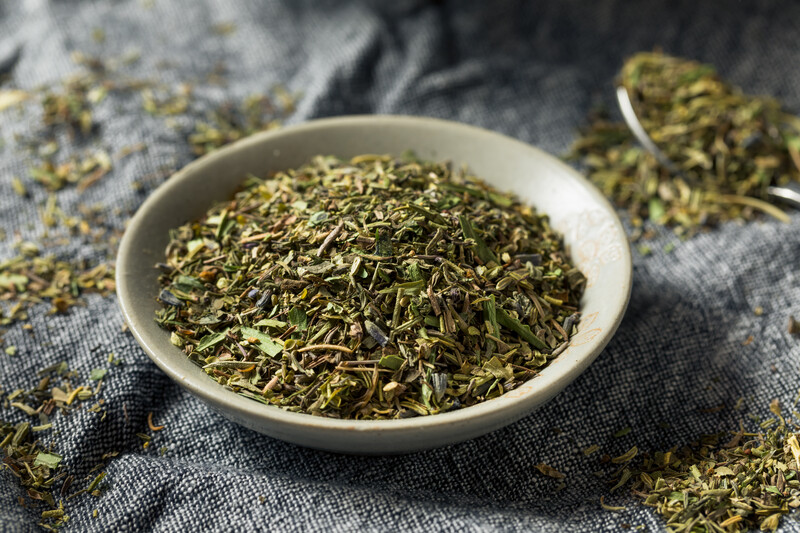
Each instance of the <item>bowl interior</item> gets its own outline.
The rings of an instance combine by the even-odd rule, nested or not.
[[[363,116],[319,120],[273,132],[259,134],[193,162],[162,185],[144,203],[130,223],[121,244],[117,263],[118,293],[123,314],[137,340],[157,365],[198,397],[233,420],[274,437],[309,446],[340,451],[372,453],[407,451],[468,439],[500,427],[524,415],[546,401],[579,375],[601,351],[619,324],[628,301],[631,283],[631,261],[627,238],[612,208],[597,190],[571,168],[542,151],[499,134],[461,124],[432,119],[408,117]],[[163,260],[169,230],[203,215],[213,202],[230,198],[247,174],[264,176],[273,171],[300,166],[316,154],[331,154],[346,158],[364,153],[399,154],[409,149],[425,160],[450,160],[456,165],[467,165],[472,172],[502,190],[512,191],[550,217],[552,226],[562,233],[572,258],[587,277],[587,288],[581,303],[582,321],[568,348],[536,377],[499,398],[454,412],[402,420],[376,421],[335,420],[288,412],[244,398],[213,382],[177,348],[169,343],[169,335],[153,321],[158,291],[156,263]]]

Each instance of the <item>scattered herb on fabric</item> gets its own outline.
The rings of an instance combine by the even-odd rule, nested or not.
[[[102,128],[94,119],[94,107],[104,100],[110,92],[139,92],[146,110],[155,115],[168,115],[191,112],[194,102],[192,85],[184,82],[175,90],[156,86],[151,82],[125,76],[121,69],[136,60],[136,56],[105,60],[77,53],[72,58],[82,69],[57,83],[36,91],[4,90],[0,93],[0,111],[15,105],[23,105],[35,96],[39,97],[43,127],[30,138],[20,137],[17,142],[39,161],[29,168],[29,178],[54,194],[72,184],[81,193],[113,171],[115,161],[147,148],[143,143],[127,146],[112,156],[108,150],[96,147],[78,152],[76,148],[86,142],[102,140]],[[41,215],[45,227],[67,230],[68,239],[90,236],[93,244],[102,244],[107,258],[93,267],[74,261],[59,261],[50,256],[39,258],[40,250],[47,247],[47,236],[36,243],[22,243],[30,252],[0,262],[0,301],[12,302],[11,307],[0,308],[0,326],[27,319],[27,310],[32,304],[47,300],[53,304],[52,310],[62,312],[78,302],[81,294],[93,291],[107,296],[114,291],[114,273],[113,260],[121,231],[107,224],[106,218],[96,208],[79,205],[76,214],[65,214],[58,205],[57,197],[53,194],[44,203]],[[240,105],[224,104],[209,112],[206,120],[197,120],[188,140],[194,153],[200,155],[258,131],[280,127],[280,119],[293,110],[296,96],[279,86],[272,91],[272,96],[253,95]],[[10,181],[16,195],[32,201],[36,200],[22,179],[15,177]],[[57,129],[66,129],[70,142],[59,144],[54,135]],[[72,150],[57,160],[56,156],[67,149]]]
[[[80,194],[114,171],[118,160],[148,148],[142,143],[126,146],[114,154],[105,148],[103,125],[98,119],[97,109],[110,95],[139,97],[145,109],[155,115],[200,114],[190,82],[181,84],[175,89],[125,75],[123,68],[138,60],[138,53],[106,59],[74,53],[72,58],[81,70],[43,88],[29,89],[0,88],[0,113],[32,113],[31,131],[14,135],[16,148],[31,159],[27,175],[10,176],[10,190],[24,201],[36,202],[45,231],[34,242],[13,231],[17,256],[0,260],[0,327],[28,319],[28,311],[35,303],[50,302],[52,312],[65,312],[90,292],[107,296],[115,290],[113,261],[122,228],[109,221],[106,206],[78,204],[66,212],[58,205],[60,191],[71,186]],[[105,453],[81,489],[68,469],[70,460],[57,452],[58,434],[46,445],[39,436],[53,427],[50,417],[57,412],[67,414],[79,408],[106,415],[104,399],[96,399],[109,373],[105,367],[91,370],[88,383],[76,387],[77,374],[61,363],[42,370],[35,388],[17,389],[7,394],[0,390],[0,446],[3,455],[0,469],[7,469],[25,489],[29,501],[24,506],[44,502],[40,526],[56,530],[70,521],[65,509],[71,499],[84,493],[99,496],[104,488],[105,472],[96,473],[116,452]],[[238,107],[228,104],[208,113],[208,120],[196,122],[189,146],[198,155],[261,130],[278,127],[281,119],[293,110],[295,96],[279,88],[273,91],[274,104],[265,96],[253,96]],[[98,265],[79,260],[56,259],[47,249],[80,241],[105,255]],[[94,28],[91,35],[98,44],[106,40],[103,28]],[[10,357],[18,357],[18,346],[8,345],[2,351]],[[154,424],[150,415],[147,424],[153,432],[164,428]],[[6,423],[21,417],[32,417],[34,421]],[[214,70],[214,81],[222,80],[223,70]],[[11,73],[2,73],[0,83],[11,79]],[[116,366],[120,362],[111,354],[108,361]],[[220,26],[220,30],[229,33],[235,28]],[[0,227],[0,239],[6,239],[7,233]],[[5,331],[0,328],[0,345]],[[20,327],[31,331],[30,323]]]
[[[112,159],[105,150],[98,150],[81,158],[74,157],[58,164],[49,159],[42,161],[39,165],[31,167],[29,171],[33,180],[41,184],[51,191],[57,191],[69,184],[77,184],[80,193],[109,172],[112,168]]]
[[[0,468],[9,471],[25,490],[29,505],[39,502],[46,507],[41,513],[41,526],[47,529],[55,529],[67,523],[69,518],[64,509],[70,499],[84,493],[100,496],[97,485],[93,480],[85,489],[70,492],[75,478],[65,469],[64,457],[57,452],[55,435],[50,443],[44,444],[39,436],[53,429],[52,417],[57,413],[67,415],[78,409],[85,409],[97,413],[104,418],[106,414],[102,398],[86,408],[88,402],[96,399],[100,391],[105,373],[95,379],[99,375],[98,368],[92,373],[95,384],[75,386],[78,373],[69,370],[65,361],[39,370],[37,384],[29,389],[17,389],[3,395],[0,407],[4,411],[12,410],[34,419],[35,423],[24,421],[14,424],[0,420],[0,448],[4,456]],[[103,455],[97,468],[102,468],[107,460],[117,455],[115,451]]]
[[[797,431],[799,427],[784,419],[776,399],[769,405],[774,417],[761,423],[756,432],[746,432],[742,426],[738,431],[703,436],[687,445],[640,456],[636,449],[611,461],[622,465],[616,474],[614,490],[632,481],[632,494],[648,506],[654,507],[665,520],[668,531],[702,532],[715,531],[732,533],[755,529],[775,531],[783,516],[800,506],[800,481],[797,476],[800,465],[800,444]]]
[[[28,243],[28,253],[19,255],[0,263],[0,301],[13,302],[5,314],[0,307],[0,325],[7,325],[19,319],[27,319],[27,309],[34,304],[48,301],[51,305],[51,312],[64,312],[78,302],[83,294],[96,293],[105,296],[115,292],[114,268],[105,262],[90,268],[86,267],[82,262],[58,260],[52,256],[39,256],[38,246],[33,243]]]
[[[195,155],[203,155],[222,146],[241,139],[257,132],[279,128],[282,124],[281,119],[294,109],[294,103],[295,95],[289,95],[285,90],[277,89],[273,91],[276,96],[254,95],[247,98],[238,106],[231,104],[223,104],[208,113],[205,120],[199,120],[195,122],[194,128],[188,139]]]

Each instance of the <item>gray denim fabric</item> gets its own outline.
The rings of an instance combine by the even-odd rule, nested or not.
[[[286,531],[617,531],[623,522],[661,531],[663,521],[623,492],[609,497],[607,482],[595,476],[602,453],[617,455],[635,444],[645,449],[685,443],[701,433],[735,427],[748,412],[765,415],[773,397],[790,403],[800,386],[800,340],[786,333],[789,314],[800,317],[800,215],[787,225],[767,219],[750,225],[729,224],[665,251],[669,234],[654,242],[652,256],[634,255],[634,285],[629,311],[615,338],[592,366],[547,406],[505,429],[462,444],[407,456],[349,457],[300,448],[240,428],[197,402],[156,368],[123,327],[115,297],[90,296],[66,315],[48,316],[44,303],[30,313],[34,336],[14,324],[3,336],[6,344],[19,346],[15,358],[0,352],[0,385],[7,390],[33,383],[36,370],[64,359],[85,378],[113,352],[125,362],[110,370],[103,392],[109,412],[105,419],[84,410],[56,420],[58,446],[80,483],[106,450],[121,452],[107,467],[109,489],[101,498],[83,497],[71,501],[69,531],[281,530]],[[125,72],[171,84],[197,79],[195,109],[173,128],[142,112],[139,94],[109,96],[95,111],[108,152],[143,141],[149,150],[129,156],[81,196],[71,187],[57,194],[61,207],[69,214],[78,203],[101,204],[113,225],[119,228],[161,179],[151,179],[137,192],[132,183],[164,168],[177,168],[191,160],[184,129],[207,108],[282,84],[305,93],[290,123],[339,114],[394,113],[440,116],[496,130],[556,153],[565,152],[590,106],[611,102],[613,76],[626,55],[659,46],[668,52],[709,61],[748,92],[773,94],[800,111],[800,3],[791,0],[703,1],[507,1],[285,2],[169,0],[86,1],[0,0],[0,71],[11,74],[10,86],[29,88],[55,82],[78,68],[68,58],[76,50],[107,57],[139,49],[142,59]],[[38,241],[43,229],[37,212],[48,194],[31,184],[33,200],[23,201],[11,192],[10,176],[25,176],[33,159],[17,146],[13,135],[34,133],[40,120],[37,106],[0,113],[0,223],[9,235],[0,245],[0,261],[13,256],[13,234]],[[7,470],[0,473],[0,531],[35,531],[38,514],[17,504],[22,491]],[[60,256],[96,260],[103,255],[94,245],[73,241],[54,248]],[[146,451],[136,433],[147,431],[146,416],[151,410],[165,427]],[[227,88],[204,84],[204,76],[220,61],[229,69]],[[566,473],[566,489],[534,470],[542,461]],[[237,31],[225,37],[209,33],[211,24],[234,21]],[[602,497],[629,510],[616,514],[599,508]],[[580,449],[598,443],[602,451],[586,459]],[[800,531],[796,518],[784,519],[782,531]],[[91,40],[94,27],[105,29],[105,44]],[[2,417],[20,421],[17,410],[2,410]],[[629,435],[614,439],[613,434],[629,425]],[[722,404],[728,407],[712,414],[702,410]],[[739,397],[745,398],[742,411],[731,409]]]

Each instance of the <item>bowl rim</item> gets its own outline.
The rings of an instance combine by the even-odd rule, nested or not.
[[[539,374],[527,382],[545,380],[535,391],[509,400],[513,403],[494,401],[505,398],[506,394],[471,406],[439,414],[401,419],[378,420],[338,419],[287,411],[279,407],[264,404],[238,394],[210,379],[197,367],[197,374],[185,375],[169,362],[180,352],[161,354],[152,348],[145,326],[146,322],[153,321],[153,316],[141,316],[132,302],[136,284],[126,275],[127,265],[138,251],[133,248],[133,235],[147,227],[147,214],[162,196],[168,195],[185,180],[191,180],[195,172],[216,161],[230,157],[238,151],[286,135],[295,135],[323,129],[394,124],[438,128],[444,134],[453,130],[511,144],[550,160],[551,164],[570,174],[582,184],[594,202],[609,214],[619,235],[627,235],[612,205],[583,175],[551,154],[514,138],[486,129],[453,121],[419,116],[374,114],[370,115],[353,115],[316,119],[278,129],[257,133],[194,160],[173,174],[148,195],[129,222],[121,239],[116,260],[116,294],[124,320],[137,342],[153,362],[173,380],[206,403],[241,419],[255,418],[280,425],[332,431],[398,433],[411,429],[423,430],[435,427],[462,425],[468,421],[472,424],[479,420],[494,421],[508,415],[507,410],[524,411],[522,416],[554,396],[575,379],[597,358],[619,327],[629,302],[632,285],[632,257],[627,237],[622,247],[621,268],[624,274],[618,297],[613,301],[615,316],[608,328],[580,348],[586,347],[585,355],[555,373]]]

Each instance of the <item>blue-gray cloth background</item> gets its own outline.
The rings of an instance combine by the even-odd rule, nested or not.
[[[653,243],[651,256],[634,253],[634,283],[630,306],[618,333],[592,366],[547,406],[502,430],[465,443],[406,456],[376,457],[345,456],[301,448],[243,429],[205,407],[159,371],[123,328],[115,297],[87,296],[86,304],[63,315],[48,315],[46,303],[31,310],[32,335],[13,324],[3,336],[5,344],[19,347],[14,358],[0,352],[0,386],[8,390],[34,383],[37,369],[64,360],[85,378],[113,352],[124,364],[111,367],[102,393],[109,411],[105,419],[84,409],[66,417],[55,417],[58,448],[80,483],[106,450],[121,452],[107,467],[107,490],[101,498],[86,496],[70,501],[68,531],[286,530],[365,531],[616,531],[625,523],[655,531],[663,529],[663,521],[624,492],[609,495],[607,480],[597,477],[602,453],[616,455],[636,444],[646,450],[690,442],[696,435],[734,428],[749,413],[768,415],[767,405],[774,397],[789,405],[800,387],[800,340],[786,332],[790,313],[800,318],[800,216],[793,214],[791,225],[767,219],[746,225],[731,223],[668,250],[675,238],[666,232]],[[800,109],[800,3],[789,0],[705,1],[432,1],[358,2],[145,0],[88,1],[0,1],[0,69],[10,76],[4,87],[32,88],[56,82],[79,68],[69,59],[72,51],[112,58],[138,49],[142,58],[125,73],[173,85],[195,81],[195,105],[172,126],[143,112],[138,93],[110,95],[94,112],[108,152],[143,141],[149,148],[117,163],[111,173],[81,195],[72,186],[57,194],[61,208],[73,214],[79,203],[100,204],[115,227],[124,227],[125,219],[164,178],[143,178],[191,161],[185,127],[211,107],[283,84],[304,94],[287,124],[341,114],[382,113],[425,115],[456,120],[498,131],[560,155],[567,150],[590,107],[612,103],[612,79],[626,56],[655,48],[712,63],[747,92],[776,95],[795,111]],[[13,256],[14,237],[38,241],[43,231],[39,211],[48,193],[31,183],[32,200],[12,194],[11,175],[25,177],[33,160],[13,139],[36,130],[40,112],[35,104],[25,112],[7,111],[0,115],[0,222],[8,235],[0,245],[0,262]],[[18,505],[22,490],[7,470],[0,472],[0,531],[35,531],[39,513]],[[102,250],[78,239],[51,249],[62,257],[101,260]],[[145,451],[136,432],[146,432],[148,412],[166,426]],[[565,489],[533,467],[543,461],[566,474]],[[203,81],[218,62],[228,69],[226,88]],[[230,35],[215,35],[209,28],[224,21],[236,24]],[[603,511],[598,500],[605,494],[607,502],[628,506],[622,513]],[[800,522],[790,516],[780,529],[800,532]],[[595,443],[602,451],[586,458],[580,450]],[[91,38],[94,27],[105,30],[105,43]],[[21,421],[19,411],[6,409],[1,417]],[[612,436],[625,426],[633,429],[624,437]],[[741,411],[732,407],[744,397]]]

